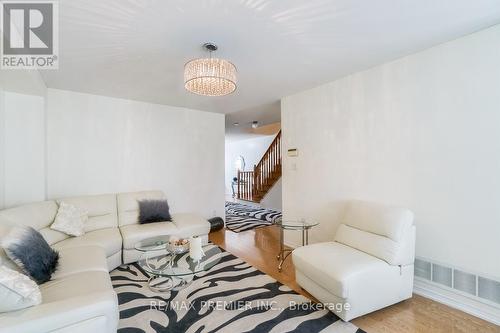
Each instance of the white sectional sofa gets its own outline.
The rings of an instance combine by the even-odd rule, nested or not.
[[[38,230],[52,247],[58,250],[60,254],[59,265],[51,280],[41,285],[42,304],[21,310],[0,314],[0,332],[19,333],[31,333],[56,332],[61,333],[116,332],[119,319],[117,297],[112,287],[109,272],[123,263],[130,263],[138,260],[139,254],[134,249],[134,244],[145,238],[162,235],[177,235],[183,237],[200,236],[207,242],[210,225],[207,220],[197,215],[188,213],[172,214],[172,223],[162,222],[142,225],[138,223],[138,201],[146,199],[162,199],[166,196],[160,191],[138,192],[64,198],[60,200],[74,205],[88,212],[89,219],[85,226],[85,235],[78,237],[71,237],[63,233],[50,229],[58,209],[57,200],[53,200],[25,205],[0,211],[0,240],[14,225],[28,225]],[[0,249],[0,264],[16,269],[15,264],[6,257],[4,251]]]

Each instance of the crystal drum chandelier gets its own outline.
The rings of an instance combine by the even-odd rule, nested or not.
[[[230,62],[226,60],[212,57],[212,52],[217,51],[217,46],[211,43],[207,43],[202,46],[210,53],[210,58],[200,58],[192,60],[186,63],[184,69],[184,81],[186,90],[196,94],[207,96],[223,96],[232,93],[236,90],[236,67]]]

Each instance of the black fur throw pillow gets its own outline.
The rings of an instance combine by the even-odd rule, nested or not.
[[[163,222],[172,220],[169,211],[169,206],[167,200],[143,200],[139,202],[139,223],[142,224],[157,222]]]
[[[39,284],[49,281],[52,274],[57,268],[59,257],[58,252],[52,249],[40,233],[31,227],[23,226],[12,228],[10,232],[3,238],[2,245],[8,257],[16,263],[26,274],[30,276]]]

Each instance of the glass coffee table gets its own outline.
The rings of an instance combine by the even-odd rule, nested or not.
[[[285,248],[284,241],[284,230],[290,230],[301,231],[302,235],[302,246],[308,245],[309,239],[309,230],[316,226],[320,224],[316,222],[307,221],[303,220],[299,221],[294,221],[280,220],[275,223],[280,229],[280,251],[277,256],[278,264],[278,271],[281,272],[283,264],[287,257],[292,253],[293,249]]]
[[[189,256],[189,250],[185,253],[172,253],[167,250],[167,246],[171,236],[158,236],[143,240],[135,244],[135,250],[142,252],[142,255],[137,263],[150,277],[148,281],[148,285],[151,290],[157,292],[166,292],[172,290],[179,290],[185,288],[192,282],[195,275],[208,270],[217,264],[220,260],[222,256],[222,252],[218,246],[212,245],[206,245],[202,247],[205,254],[201,260],[195,261]]]

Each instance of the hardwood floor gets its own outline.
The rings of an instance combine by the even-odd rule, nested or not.
[[[444,305],[414,294],[414,298],[353,320],[353,323],[369,333],[386,332],[402,333],[407,332],[495,332],[500,333],[500,327]],[[312,298],[296,284],[293,264],[290,257],[285,263],[282,272],[278,272],[276,256],[279,248],[279,230],[272,226],[239,233],[235,233],[224,229],[220,231],[210,234],[210,240],[231,253],[241,258],[260,270],[305,296]]]

